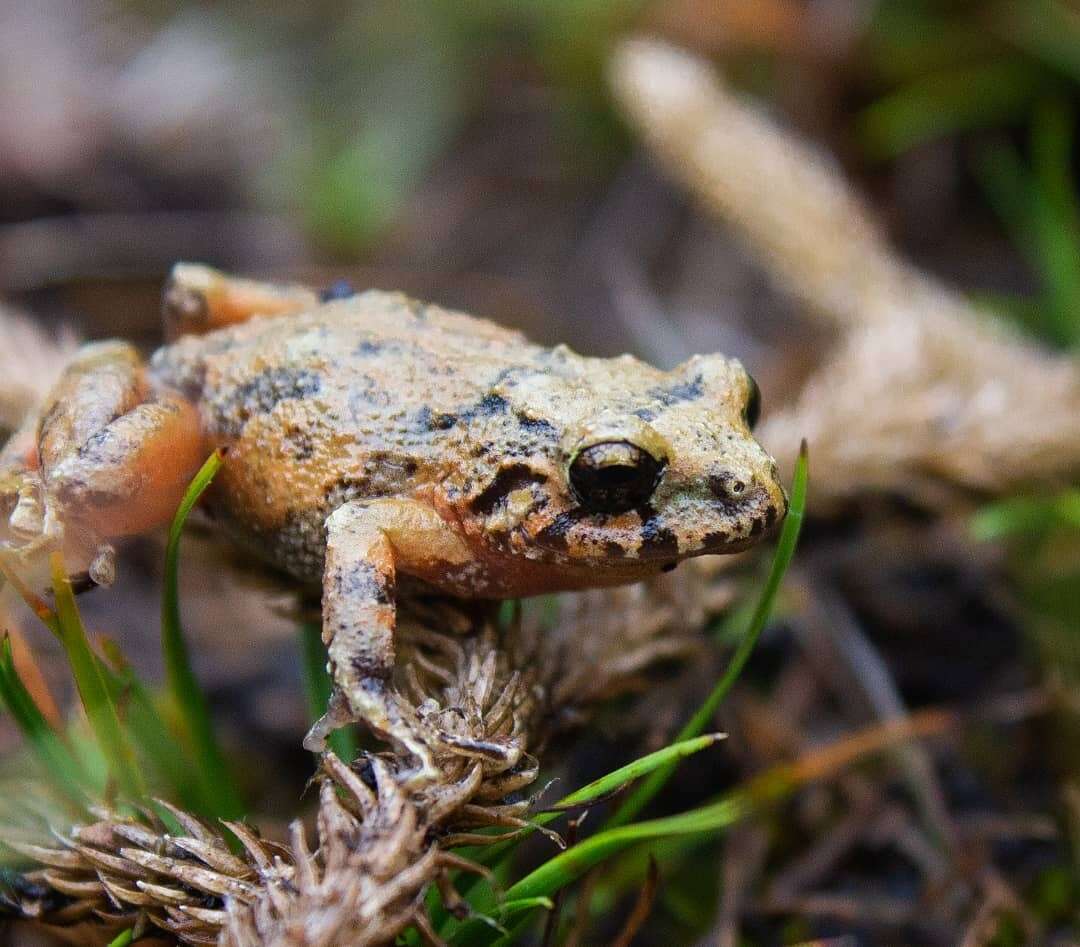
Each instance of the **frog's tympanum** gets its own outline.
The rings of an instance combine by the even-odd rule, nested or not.
[[[112,571],[109,541],[168,522],[194,473],[214,448],[226,450],[224,464],[204,501],[212,521],[254,555],[322,592],[323,634],[337,691],[331,711],[308,737],[314,747],[337,725],[360,718],[389,738],[402,740],[430,768],[429,751],[410,734],[388,696],[397,595],[425,589],[460,597],[496,599],[633,582],[694,556],[741,551],[761,538],[784,517],[786,502],[773,461],[750,435],[759,408],[757,387],[738,361],[721,355],[696,356],[667,372],[629,356],[590,359],[562,346],[547,349],[492,323],[387,292],[353,292],[341,283],[322,293],[237,279],[197,265],[177,265],[165,291],[166,325],[172,340],[144,364],[131,346],[120,341],[86,345],[67,369],[39,415],[0,454],[0,499],[6,498],[5,556],[12,562],[13,551],[63,547],[70,568],[88,568],[91,580],[106,584]]]

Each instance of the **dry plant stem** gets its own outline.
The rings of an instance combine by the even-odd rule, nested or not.
[[[47,392],[76,347],[77,341],[73,333],[66,330],[55,336],[49,335],[27,317],[0,303],[0,443],[5,431],[15,431],[37,403]]]
[[[620,46],[611,64],[611,85],[625,114],[667,169],[754,252],[780,285],[819,316],[845,331],[836,351],[811,378],[793,407],[766,419],[760,437],[782,461],[793,462],[800,438],[806,436],[814,453],[814,496],[817,507],[868,491],[893,491],[936,506],[955,499],[955,487],[997,493],[1025,485],[1067,485],[1080,469],[1080,367],[1074,359],[1053,356],[997,324],[958,293],[898,258],[832,160],[732,94],[704,60],[656,41],[634,40]]]

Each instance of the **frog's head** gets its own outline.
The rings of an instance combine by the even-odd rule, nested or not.
[[[782,520],[788,504],[774,462],[750,433],[760,409],[757,385],[738,361],[719,355],[695,356],[672,371],[663,373],[629,356],[612,359],[585,359],[565,350],[554,370],[521,379],[502,392],[520,423],[546,427],[547,443],[537,440],[534,450],[520,452],[511,462],[516,472],[515,497],[502,506],[489,504],[496,533],[501,522],[519,551],[574,561],[595,572],[649,572],[691,556],[735,552],[754,544]]]

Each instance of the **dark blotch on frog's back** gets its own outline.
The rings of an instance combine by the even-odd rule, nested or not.
[[[371,339],[363,339],[352,349],[352,354],[359,357],[370,357],[380,354],[384,348],[384,343]]]
[[[537,540],[541,545],[560,550],[568,548],[568,535],[573,526],[589,516],[588,512],[578,509],[562,512],[537,535]]]
[[[558,433],[556,427],[548,421],[544,419],[532,418],[520,411],[515,413],[519,426],[524,430],[530,434],[548,440],[556,438]]]
[[[439,412],[433,412],[429,406],[423,406],[416,414],[414,424],[419,431],[441,431],[450,429],[458,423],[459,417],[455,413]]]
[[[664,407],[669,407],[680,403],[694,401],[702,397],[704,393],[704,382],[702,376],[699,375],[689,382],[681,382],[666,388],[654,388],[649,391],[648,395]]]
[[[300,461],[309,459],[315,453],[315,442],[312,433],[295,424],[291,424],[285,429],[282,444],[283,452],[295,460]]]
[[[470,409],[463,413],[463,417],[467,418],[478,417],[489,417],[506,413],[509,409],[509,403],[501,395],[489,393]]]
[[[237,436],[251,417],[271,412],[282,401],[308,398],[321,392],[322,382],[319,375],[307,369],[285,366],[267,369],[227,391],[215,406],[219,426],[225,434]]]

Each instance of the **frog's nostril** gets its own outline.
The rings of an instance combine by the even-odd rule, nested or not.
[[[741,476],[726,472],[709,477],[709,485],[712,492],[718,499],[729,501],[740,501],[747,495],[750,486],[746,479]]]

